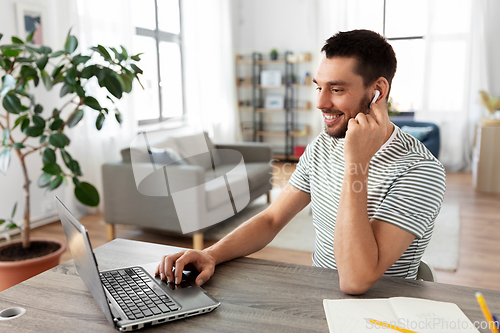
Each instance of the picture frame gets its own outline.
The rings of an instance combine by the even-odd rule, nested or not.
[[[277,70],[262,70],[260,76],[260,82],[261,86],[281,86],[282,84],[282,76],[281,71]]]
[[[17,32],[18,37],[25,39],[34,28],[36,28],[36,30],[30,43],[30,44],[39,45],[39,46],[47,44],[46,32],[47,28],[44,25],[46,21],[46,11],[44,7],[36,5],[24,3],[16,3]]]
[[[283,109],[284,107],[284,96],[282,95],[269,95],[265,97],[265,102],[264,107],[267,109]]]

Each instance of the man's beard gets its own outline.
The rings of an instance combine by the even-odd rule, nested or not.
[[[342,116],[343,122],[338,124],[336,123],[330,125],[325,123],[324,128],[325,133],[334,138],[345,138],[346,132],[347,132],[349,119],[345,119],[345,112]],[[359,104],[356,114],[351,118],[355,118],[358,113],[368,114],[370,111],[369,107],[370,107],[371,100],[366,93],[365,95],[361,100]]]

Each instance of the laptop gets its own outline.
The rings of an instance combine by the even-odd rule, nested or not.
[[[86,228],[78,221],[57,196],[55,196],[55,204],[79,275],[110,324],[120,331],[131,331],[158,324],[210,312],[217,308],[221,304],[195,283],[191,272],[185,271],[180,284],[168,283],[153,275],[158,262],[147,264],[102,271],[98,271],[98,265],[92,249]]]

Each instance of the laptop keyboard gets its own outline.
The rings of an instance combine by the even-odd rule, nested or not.
[[[118,304],[130,320],[139,319],[155,315],[177,311],[180,307],[163,291],[158,288],[153,289],[149,286],[156,284],[139,268],[130,268],[126,269],[100,273],[102,283]]]

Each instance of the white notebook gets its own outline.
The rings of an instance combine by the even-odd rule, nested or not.
[[[367,320],[372,319],[396,326],[401,328],[420,333],[427,332],[453,333],[479,332],[473,324],[456,304],[416,298],[396,297],[385,299],[349,299],[331,300],[325,299],[323,303],[330,333],[397,332],[386,327],[382,327]]]

